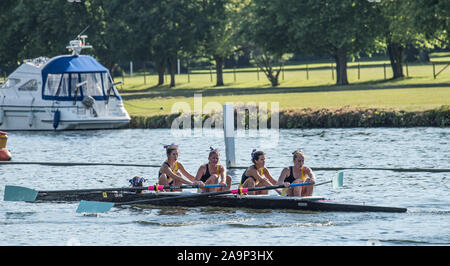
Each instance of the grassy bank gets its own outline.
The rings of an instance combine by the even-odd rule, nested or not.
[[[325,115],[331,121],[326,123],[337,126],[413,126],[417,125],[444,126],[448,125],[447,121],[431,118],[436,112],[445,117],[447,109],[440,106],[450,106],[450,68],[445,69],[438,77],[433,77],[433,64],[409,64],[404,70],[406,77],[402,79],[390,80],[392,73],[387,59],[349,62],[348,76],[351,84],[346,86],[336,86],[332,69],[332,62],[313,62],[297,65],[288,65],[280,76],[280,86],[273,88],[261,72],[257,72],[255,68],[226,69],[224,76],[225,86],[215,87],[215,74],[206,69],[193,71],[189,76],[185,74],[176,76],[177,86],[172,88],[166,85],[156,86],[157,77],[146,75],[144,85],[144,76],[140,73],[131,78],[124,78],[125,84],[121,90],[125,106],[133,118],[131,127],[169,127],[175,116],[170,113],[179,113],[181,106],[183,112],[195,112],[210,113],[204,109],[212,108],[219,112],[222,104],[228,103],[248,105],[266,103],[270,109],[272,103],[276,103],[280,111],[280,127],[323,127],[325,122],[313,122],[313,120],[322,121]],[[449,53],[432,54],[431,61],[435,64],[435,72],[441,71],[450,59]],[[194,94],[201,95],[201,101],[194,102]],[[344,118],[351,121],[348,125],[342,121]],[[308,116],[309,122],[301,123],[295,121],[304,121]],[[368,116],[374,118],[367,121],[363,118]],[[414,123],[411,119],[418,119]]]

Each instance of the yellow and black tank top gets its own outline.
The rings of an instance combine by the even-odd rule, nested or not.
[[[169,170],[170,168],[175,175],[179,169],[178,167],[178,163],[176,160],[174,169],[171,169],[170,164],[168,162],[164,162],[164,164],[166,164],[169,168]],[[169,176],[167,177],[170,185],[172,184],[174,180],[170,177]],[[159,172],[159,176],[163,175],[161,174],[163,173]]]
[[[205,174],[201,177],[201,181],[203,182],[206,182],[211,175],[209,171],[209,169],[208,164],[204,165],[206,166],[206,170]],[[219,176],[220,170],[220,166],[218,163],[216,166],[217,171],[217,175]]]
[[[247,176],[245,175],[247,171],[246,169],[243,174],[241,179],[241,183],[240,185],[244,184],[245,181],[249,178],[251,178],[255,180],[256,184],[260,183],[259,182],[259,181],[255,179],[255,178],[251,176]],[[263,176],[264,170],[264,168],[259,169],[260,171],[260,175]],[[253,166],[256,170],[256,166],[254,165]]]
[[[295,179],[293,172],[293,166],[290,166],[290,175],[286,177],[284,181],[287,182],[292,183],[296,180]],[[303,183],[306,179],[306,174],[304,170],[304,167],[302,167],[301,170],[301,179]]]

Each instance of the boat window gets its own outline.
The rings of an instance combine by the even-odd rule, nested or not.
[[[75,73],[71,74],[70,86],[71,92],[71,96],[74,98],[76,93],[78,97],[79,96],[82,94],[80,94],[81,88],[78,89],[78,91],[76,91],[76,87],[80,82],[79,78],[79,74],[78,73]]]
[[[64,97],[68,97],[69,95],[69,74],[64,74],[61,79],[59,85],[58,89],[55,95],[55,96]]]
[[[105,91],[106,94],[108,94],[108,90],[112,87],[113,87],[110,93],[111,96],[117,96],[117,94],[112,82],[112,81],[108,73],[103,73],[102,75]]]
[[[44,95],[50,96],[54,96],[57,94],[59,86],[61,80],[62,74],[48,74],[46,82]]]
[[[37,80],[29,80],[29,81],[22,85],[17,89],[20,91],[37,91],[38,88],[37,84]]]
[[[85,96],[104,96],[102,83],[101,74],[102,73],[88,73],[86,74],[81,74],[81,82],[87,81],[87,82],[86,86],[83,86],[83,92]]]
[[[20,79],[10,78],[8,78],[2,85],[1,87],[0,85],[0,89],[8,89],[13,87],[19,83],[20,83]]]

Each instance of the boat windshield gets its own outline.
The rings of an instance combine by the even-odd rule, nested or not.
[[[43,93],[43,99],[54,100],[65,100],[72,101],[75,97],[80,100],[87,96],[91,96],[96,100],[105,100],[108,90],[112,85],[111,78],[107,72],[97,72],[95,73],[74,73],[52,74],[48,74]],[[114,88],[111,94],[119,98],[118,94]]]

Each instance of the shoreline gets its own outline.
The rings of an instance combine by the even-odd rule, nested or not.
[[[300,109],[282,109],[279,113],[279,129],[291,129],[298,128],[302,129],[323,128],[351,128],[358,127],[362,128],[379,127],[394,127],[398,128],[415,127],[450,127],[450,105],[444,105],[438,108],[422,111],[413,111],[391,110],[376,108],[359,108],[347,107],[332,109],[325,108],[317,109],[308,108]],[[131,115],[131,120],[127,128],[157,129],[160,128],[171,128],[175,119],[183,117],[185,121],[190,116],[184,116],[180,113],[176,114],[168,114],[149,116],[148,117]],[[208,114],[202,114],[202,124],[212,116]],[[249,115],[247,111],[245,115],[246,128],[248,128]],[[191,127],[194,128],[194,115],[190,115]],[[267,121],[267,127],[270,128],[271,122],[270,112]],[[216,115],[222,119],[222,113]],[[251,117],[258,123],[258,118]],[[235,108],[235,122],[237,115]]]

